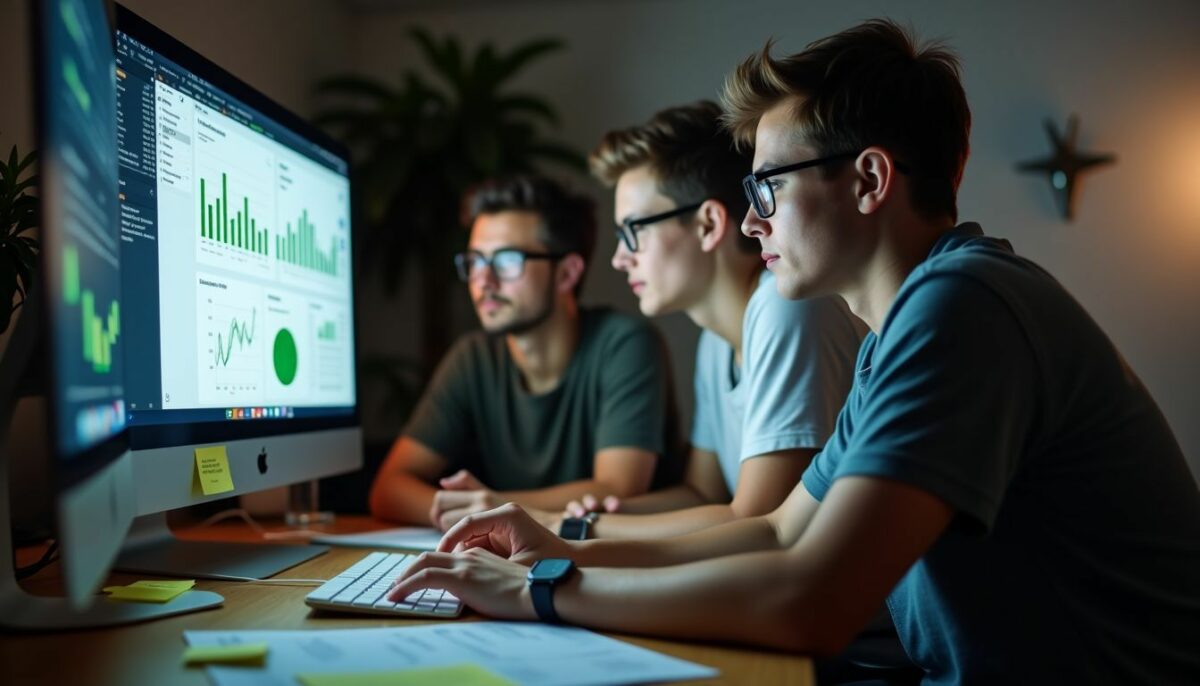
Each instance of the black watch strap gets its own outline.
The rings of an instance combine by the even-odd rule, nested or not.
[[[531,597],[535,611],[541,621],[553,624],[562,624],[561,620],[554,608],[553,595],[555,583],[551,582],[532,582],[530,586]]]
[[[574,564],[570,559],[562,558],[551,558],[537,561],[530,570],[527,576],[532,603],[538,618],[545,622],[557,624],[562,622],[554,607],[553,596],[555,586],[564,579],[571,575],[575,568]]]
[[[558,533],[561,538],[568,540],[585,540],[588,538],[591,520],[587,518],[581,518],[569,517],[562,520]]]

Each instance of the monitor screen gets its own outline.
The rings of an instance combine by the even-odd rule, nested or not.
[[[126,265],[122,307],[132,322],[126,340],[133,367],[125,388],[135,448],[271,435],[351,418],[356,406],[349,162],[342,148],[188,49],[154,44],[155,32],[131,33],[128,20],[117,30],[117,98],[122,256]]]
[[[117,216],[117,157],[113,43],[102,3],[61,0],[44,4],[42,30],[41,78],[42,193],[44,218],[43,244],[48,322],[51,328],[51,424],[58,459],[72,463],[121,432],[126,418],[123,381],[127,316],[121,294],[120,237]]]

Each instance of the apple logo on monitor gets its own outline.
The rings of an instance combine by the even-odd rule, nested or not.
[[[260,451],[257,457],[257,467],[260,474],[265,474],[268,469],[268,462],[267,464],[268,455],[265,446],[263,446]]]

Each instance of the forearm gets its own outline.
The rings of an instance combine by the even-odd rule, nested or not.
[[[683,535],[732,521],[738,518],[729,504],[712,504],[656,514],[624,514],[620,513],[602,514],[596,522],[593,528],[594,537],[604,539],[660,539]]]
[[[588,540],[574,544],[573,560],[580,566],[607,567],[663,567],[741,553],[778,549],[782,547],[777,529],[764,516],[730,521],[691,533],[670,538],[651,540]]]
[[[689,485],[685,483],[630,498],[622,499],[620,503],[620,512],[627,514],[648,514],[666,512],[703,505],[710,502]]]
[[[398,523],[431,526],[430,513],[437,489],[415,476],[402,471],[396,471],[385,477],[378,478],[372,488],[369,500],[371,513],[375,518]]]
[[[626,497],[631,494],[623,492],[612,484],[591,479],[574,481],[540,489],[498,492],[496,495],[505,502],[514,502],[525,507],[557,512],[561,512],[571,500],[577,500],[588,494],[601,498],[611,495]]]
[[[647,634],[672,638],[728,641],[814,654],[829,654],[839,648],[823,637],[818,617],[804,610],[805,585],[785,551],[764,551],[651,570],[589,568],[580,570],[570,582],[556,590],[554,602],[559,615],[567,622],[596,629]]]

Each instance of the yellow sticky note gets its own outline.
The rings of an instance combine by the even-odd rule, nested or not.
[[[223,645],[190,646],[185,649],[182,659],[184,664],[219,663],[261,664],[268,651],[268,643],[262,642],[245,644]]]
[[[348,673],[316,673],[300,674],[295,677],[305,686],[423,686],[429,684],[453,684],[457,686],[515,686],[514,683],[472,663],[445,667],[411,669],[395,671]]]
[[[195,580],[181,580],[159,581],[142,580],[126,586],[111,586],[103,589],[112,599],[142,602],[166,602],[192,588],[195,584]]]
[[[226,446],[213,446],[203,448],[196,448],[194,452],[195,460],[195,475],[194,484],[198,483],[202,495],[212,495],[235,490],[229,467]]]

